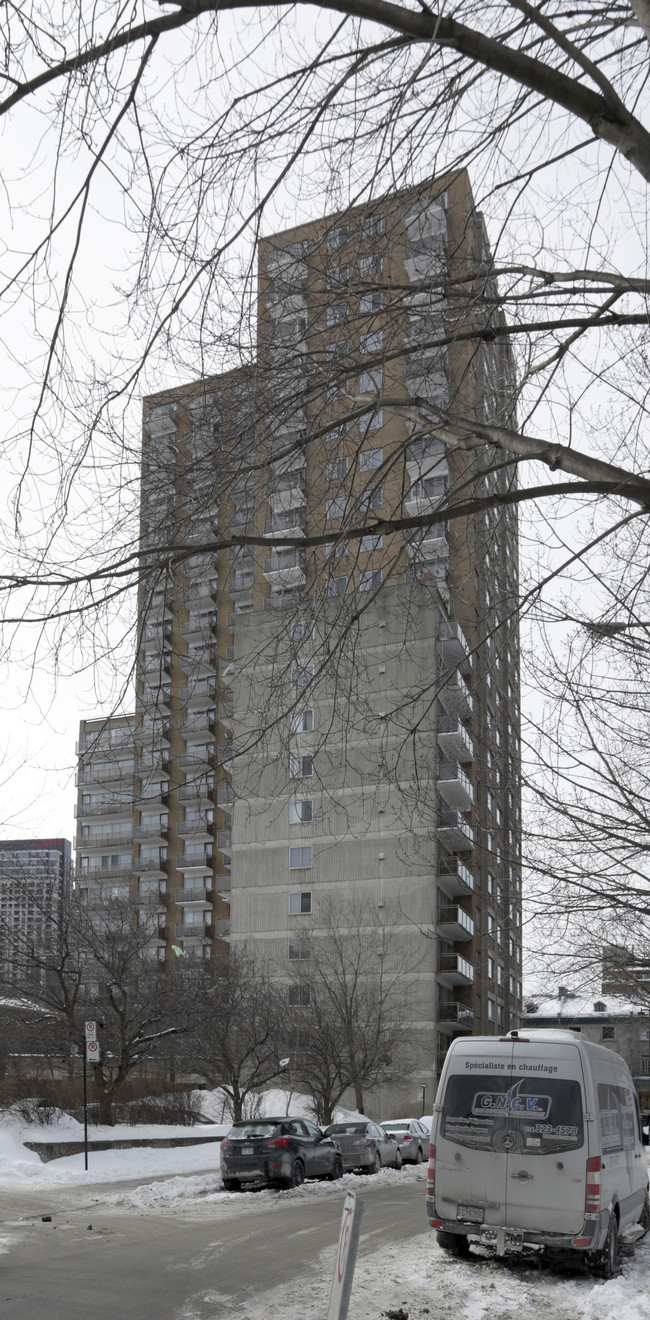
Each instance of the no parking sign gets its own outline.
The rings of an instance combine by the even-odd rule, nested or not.
[[[364,1202],[358,1201],[354,1192],[348,1192],[345,1198],[343,1210],[328,1311],[327,1320],[346,1320],[356,1260]]]
[[[98,1063],[101,1057],[99,1043],[95,1040],[86,1039],[86,1060],[90,1063]]]

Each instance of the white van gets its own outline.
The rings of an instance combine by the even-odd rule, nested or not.
[[[470,1237],[503,1253],[528,1247],[578,1251],[594,1271],[609,1279],[617,1267],[619,1232],[639,1222],[646,1232],[650,1227],[650,1203],[647,1161],[634,1085],[626,1064],[617,1053],[589,1042],[570,1030],[514,1030],[504,1037],[470,1037],[453,1041],[445,1061],[433,1113],[426,1208],[430,1225],[438,1231],[438,1244],[458,1255],[468,1252]]]

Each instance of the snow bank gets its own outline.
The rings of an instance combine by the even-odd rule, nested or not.
[[[314,1111],[312,1098],[306,1094],[279,1088],[272,1088],[265,1091],[250,1095],[247,1107],[248,1112],[260,1117],[290,1114],[297,1117],[307,1117],[314,1120]],[[223,1122],[229,1125],[229,1100],[221,1087],[212,1090],[200,1091],[194,1093],[200,1100],[202,1113],[216,1122]],[[337,1106],[334,1111],[334,1121],[350,1121],[367,1117],[356,1111]]]
[[[43,1164],[37,1152],[27,1149],[25,1142],[79,1140],[83,1135],[83,1126],[69,1119],[69,1127],[57,1125],[53,1128],[38,1126],[21,1127],[15,1124],[0,1124],[0,1184],[29,1182],[33,1185],[46,1186],[74,1183],[108,1182],[214,1169],[218,1176],[220,1140],[229,1125],[202,1125],[191,1128],[167,1125],[152,1125],[104,1127],[89,1127],[89,1140],[116,1140],[170,1138],[198,1136],[212,1138],[199,1144],[174,1148],[139,1147],[125,1150],[89,1151],[89,1170],[85,1172],[83,1153],[62,1157]]]

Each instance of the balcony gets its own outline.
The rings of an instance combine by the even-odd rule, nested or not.
[[[169,786],[167,780],[162,780],[158,782],[153,782],[145,785],[135,799],[135,806],[141,807],[168,806],[168,790]]]
[[[100,802],[89,804],[79,803],[74,806],[74,815],[80,819],[99,817],[110,817],[118,814],[132,817],[133,807],[133,795],[131,791],[128,795],[105,798]]]
[[[147,874],[153,877],[165,878],[168,864],[167,859],[144,859],[140,858],[134,860],[131,869],[135,875]]]
[[[212,874],[213,862],[212,854],[208,852],[203,855],[183,854],[178,854],[176,858],[176,869],[184,872],[191,871],[197,874],[201,873]]]
[[[157,825],[136,826],[133,831],[134,840],[139,841],[147,841],[153,843],[159,842],[162,844],[166,842],[168,838],[168,825],[159,824]]]
[[[472,985],[474,980],[474,971],[472,963],[458,953],[451,954],[439,954],[438,963],[438,981],[449,988],[455,985]]]
[[[469,733],[460,721],[452,716],[441,716],[438,723],[438,745],[446,758],[463,763],[467,763],[473,760],[474,754],[473,741]]]
[[[450,550],[447,534],[441,534],[440,528],[428,530],[424,536],[409,540],[407,544],[408,555],[413,560],[422,564],[442,560],[449,560]]]
[[[213,936],[213,928],[211,923],[202,922],[182,923],[177,922],[175,926],[176,939],[211,939]]]
[[[191,708],[208,703],[214,703],[216,699],[216,680],[212,678],[200,680],[192,685],[185,686],[180,689],[180,702],[188,708]]]
[[[210,779],[206,779],[206,777],[198,777],[197,779],[178,789],[177,795],[180,802],[190,803],[194,806],[201,806],[208,807],[213,804],[214,792],[214,786]]]
[[[306,578],[305,570],[306,558],[304,551],[291,549],[283,551],[275,552],[264,561],[264,576],[271,586],[293,587],[305,584]]]
[[[191,647],[185,655],[180,657],[181,668],[188,675],[193,675],[198,679],[212,676],[219,666],[219,656],[215,645],[204,644]]]
[[[446,905],[439,908],[437,928],[439,934],[444,938],[451,941],[472,939],[474,935],[474,921],[459,905]]]
[[[235,675],[235,668],[234,663],[230,662],[222,667],[220,671],[220,680],[223,685],[228,688],[234,683]]]
[[[215,712],[214,707],[196,713],[189,719],[183,722],[180,727],[180,733],[183,738],[187,738],[195,735],[214,735],[216,727]]]
[[[167,907],[167,895],[166,891],[161,885],[156,888],[141,888],[134,894],[133,899],[135,906],[163,908]]]
[[[231,878],[230,874],[217,874],[214,878],[214,884],[219,897],[228,902],[230,901],[231,889]]]
[[[473,709],[473,700],[466,681],[458,671],[446,675],[440,693],[440,699],[448,714],[464,720],[470,719]]]
[[[472,783],[462,768],[458,765],[442,762],[439,767],[437,785],[439,794],[450,807],[464,811],[469,810],[474,800],[474,793]]]
[[[473,1030],[474,1016],[472,1009],[457,1001],[439,1003],[438,1018],[439,1025],[442,1029],[461,1030]]]
[[[112,847],[130,846],[132,841],[132,832],[130,828],[120,833],[98,833],[90,835],[76,835],[74,841],[75,850],[82,850],[104,849]]]
[[[217,560],[215,555],[208,552],[194,555],[184,560],[182,566],[189,581],[195,581],[199,578],[207,578],[216,575],[217,569]],[[206,540],[210,533],[210,527],[206,526]]]
[[[440,887],[448,897],[465,897],[472,893],[474,888],[473,873],[459,858],[453,857],[445,858],[441,856],[438,863],[438,879]]]
[[[161,654],[157,653],[147,654],[141,666],[142,671],[145,675],[149,676],[153,673],[165,674],[167,676],[171,676],[172,668],[172,655],[171,651],[166,651]],[[149,685],[151,685],[151,679],[149,678]]]
[[[132,779],[135,765],[133,759],[121,764],[102,763],[96,766],[91,766],[78,772],[76,780],[79,787],[91,784],[107,784],[113,782],[122,782]]]
[[[182,624],[181,631],[183,637],[187,639],[192,638],[200,639],[203,638],[208,638],[214,633],[217,623],[217,616],[213,610],[208,613],[195,615],[190,617],[187,621]]]
[[[266,597],[264,601],[264,606],[265,610],[293,607],[301,602],[304,598],[304,589],[301,585],[293,588],[287,588],[279,587],[271,591],[270,596]]]
[[[136,733],[137,739],[141,746],[162,748],[169,746],[170,734],[170,724],[167,718],[156,720],[148,718],[138,727]]]
[[[411,516],[427,513],[436,509],[445,501],[447,493],[447,479],[443,476],[415,481],[412,485],[406,495],[404,502],[406,513]]]
[[[183,888],[176,891],[176,903],[181,906],[212,907],[213,901],[213,890],[204,888]]]
[[[216,761],[216,748],[213,742],[204,747],[198,746],[194,747],[186,753],[178,757],[178,764],[181,769],[199,769],[209,766],[213,766]]]
[[[144,683],[138,703],[140,710],[164,714],[169,714],[170,709],[171,693],[170,685],[151,685]]]
[[[157,642],[159,649],[171,646],[172,628],[172,623],[170,619],[164,619],[152,620],[151,616],[145,625],[142,634],[142,638],[145,643],[153,641]]]
[[[214,823],[204,818],[199,820],[187,821],[179,823],[177,830],[178,836],[184,838],[189,837],[196,842],[209,842],[214,834],[215,828]]]
[[[303,469],[270,479],[267,493],[267,501],[275,514],[304,506],[306,501],[306,481]]]
[[[471,669],[471,654],[469,645],[459,624],[456,620],[441,620],[439,624],[438,637],[439,649],[442,661],[448,669],[458,668],[464,673],[469,673]]]
[[[115,864],[114,866],[96,867],[77,870],[75,878],[77,883],[93,885],[99,881],[111,879],[129,880],[132,872],[131,865]]]
[[[471,850],[474,842],[473,830],[471,826],[458,811],[444,809],[439,807],[438,816],[438,842],[452,852],[462,852]]]
[[[265,520],[264,531],[265,536],[271,539],[279,537],[290,537],[301,538],[305,536],[306,509],[302,507],[286,511]]]

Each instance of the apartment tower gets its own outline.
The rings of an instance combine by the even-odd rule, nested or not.
[[[363,925],[400,982],[406,1048],[399,1077],[375,1100],[385,1109],[412,1111],[419,1084],[432,1088],[449,1042],[457,1033],[500,1032],[517,1023],[521,1012],[519,663],[516,614],[518,549],[515,507],[497,504],[514,483],[513,470],[470,438],[472,420],[514,425],[515,382],[506,339],[500,335],[484,227],[463,172],[261,240],[256,348],[252,364],[145,400],[142,490],[143,582],[140,605],[137,697],[134,717],[84,726],[84,779],[100,764],[100,741],[131,737],[132,762],[124,768],[132,811],[91,816],[80,796],[81,870],[103,870],[108,855],[136,895],[158,886],[161,922],[152,957],[167,959],[172,943],[193,958],[227,956],[228,942],[243,943],[270,959],[287,989],[287,1015],[302,1002],[310,953],[331,923]],[[113,794],[104,770],[101,805]],[[463,516],[445,517],[453,504],[463,505]],[[131,869],[128,864],[127,826],[132,829]]]

